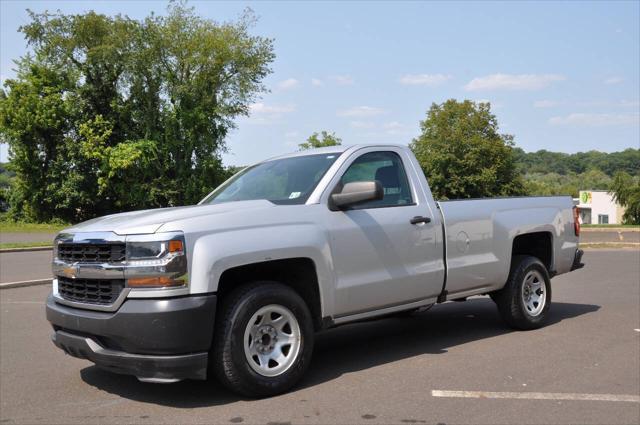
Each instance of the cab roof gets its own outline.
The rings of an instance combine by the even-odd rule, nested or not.
[[[355,150],[363,148],[376,147],[402,147],[406,148],[408,146],[394,143],[371,143],[369,144],[341,145],[299,151],[281,155],[270,158],[262,162],[264,162],[286,158],[296,157],[320,154],[341,154],[349,150]]]

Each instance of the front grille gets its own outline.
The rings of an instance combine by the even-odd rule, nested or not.
[[[124,279],[114,279],[110,280],[104,279],[74,279],[58,276],[58,293],[66,300],[84,303],[107,305],[112,304],[119,296],[125,285]]]
[[[125,261],[126,251],[124,243],[96,244],[64,243],[58,244],[58,258],[63,261],[71,262],[94,263],[115,263]]]

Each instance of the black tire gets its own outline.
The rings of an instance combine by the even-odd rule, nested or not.
[[[314,342],[314,332],[311,314],[304,300],[294,291],[285,285],[275,282],[255,282],[238,288],[223,298],[217,320],[214,341],[210,356],[209,368],[220,382],[232,391],[248,397],[267,397],[285,392],[295,385],[304,374],[311,360]],[[245,353],[244,340],[245,330],[252,316],[260,309],[269,305],[276,305],[285,307],[294,315],[300,328],[301,344],[294,361],[288,369],[279,375],[270,377],[259,374],[249,364]]]
[[[512,328],[524,330],[536,329],[545,325],[547,321],[551,304],[551,288],[549,275],[545,266],[538,258],[531,256],[513,256],[510,272],[507,282],[502,290],[489,294],[496,303],[499,311],[504,321]],[[527,308],[527,304],[523,298],[523,290],[526,298],[528,289],[525,289],[525,279],[532,276],[544,286],[544,293],[540,290],[535,292],[544,303],[536,313],[537,305],[533,302],[535,315]],[[542,304],[541,300],[538,304]]]

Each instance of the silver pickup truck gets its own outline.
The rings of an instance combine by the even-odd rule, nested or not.
[[[348,147],[333,147],[281,156],[244,169],[212,192],[197,205],[116,214],[84,222],[61,232],[55,239],[52,293],[47,300],[46,314],[54,329],[53,343],[70,355],[89,360],[109,371],[134,375],[146,382],[170,382],[214,376],[235,392],[251,396],[268,396],[289,390],[301,377],[311,362],[315,332],[342,324],[425,309],[434,304],[479,295],[490,295],[508,325],[518,329],[535,329],[545,324],[551,305],[551,277],[582,267],[577,212],[570,197],[533,197],[435,202],[416,158],[405,145],[360,145]]]

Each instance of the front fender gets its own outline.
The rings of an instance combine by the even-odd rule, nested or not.
[[[263,227],[248,227],[199,236],[193,243],[190,276],[190,293],[208,293],[217,292],[220,279],[225,271],[235,267],[261,262],[291,258],[310,258],[315,265],[321,302],[321,312],[323,317],[330,315],[333,310],[333,280],[330,249],[325,233],[314,224],[306,223],[294,223]]]

